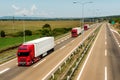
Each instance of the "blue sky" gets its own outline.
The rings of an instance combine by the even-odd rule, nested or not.
[[[85,4],[84,11],[84,16],[86,17],[103,16],[116,15],[120,15],[120,0],[1,0],[0,3],[0,16],[21,16],[25,15],[28,16],[49,17],[80,17],[82,16],[81,12],[82,14],[82,5],[80,3],[74,4],[73,5],[73,1],[77,1],[83,3],[91,1],[94,3],[89,4]]]

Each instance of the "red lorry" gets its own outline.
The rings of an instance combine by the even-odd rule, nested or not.
[[[87,24],[84,25],[84,30],[88,30],[89,29],[89,25]]]
[[[82,34],[83,29],[80,28],[82,27],[75,27],[77,28],[72,28],[71,32],[71,36],[74,37],[76,37],[80,34]]]
[[[19,46],[17,54],[18,62],[18,66],[23,65],[24,65],[28,66],[38,61],[43,57],[49,53],[53,51],[54,51],[54,37],[45,37],[41,38],[34,40],[23,43],[21,46]]]

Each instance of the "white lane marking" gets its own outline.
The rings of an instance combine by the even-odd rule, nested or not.
[[[105,40],[105,45],[107,45],[107,42]]]
[[[105,80],[107,80],[107,67],[105,65]]]
[[[75,40],[70,41],[73,42]]]
[[[107,56],[107,50],[105,48],[105,56]]]
[[[64,46],[60,48],[60,50],[66,47],[67,46]]]
[[[42,63],[47,59],[44,59],[38,63],[37,64],[33,66],[33,68],[37,67],[37,66]]]
[[[116,41],[118,43],[119,43],[117,39]]]
[[[60,42],[57,42],[58,45]]]
[[[91,48],[89,53],[85,61],[79,74],[77,78],[77,80],[80,80],[82,74],[87,62],[91,54],[94,47],[99,35],[100,35],[101,29],[95,40],[92,47]]]
[[[11,68],[7,68],[1,71],[0,70],[0,74],[1,74],[9,70]]]
[[[64,40],[61,40],[62,43]]]
[[[118,42],[117,44],[119,45],[120,43]]]
[[[14,59],[13,59],[7,62],[0,65],[1,66],[2,66],[11,62],[15,60],[16,59],[18,59],[16,58]]]
[[[67,40],[67,38],[63,39],[66,40]]]
[[[105,40],[107,40],[107,37],[105,35]]]

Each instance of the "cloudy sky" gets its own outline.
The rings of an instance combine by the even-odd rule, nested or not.
[[[120,0],[4,0],[0,0],[0,16],[24,16],[24,15],[28,16],[45,17],[81,17],[82,15],[82,5],[80,4],[87,3],[84,5],[84,16],[87,17],[101,16],[114,15],[120,15]],[[75,1],[79,2],[77,4],[73,4],[74,1]],[[85,2],[90,2],[91,1],[94,3],[88,3]]]

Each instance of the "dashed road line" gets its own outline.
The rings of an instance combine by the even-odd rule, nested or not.
[[[107,80],[107,67],[105,65],[105,79],[103,80]]]
[[[70,41],[73,42],[75,40]]]
[[[105,48],[105,56],[107,56],[107,50]]]
[[[67,46],[64,46],[60,48],[60,50],[66,47]]]
[[[105,45],[107,45],[107,42],[105,40]]]

